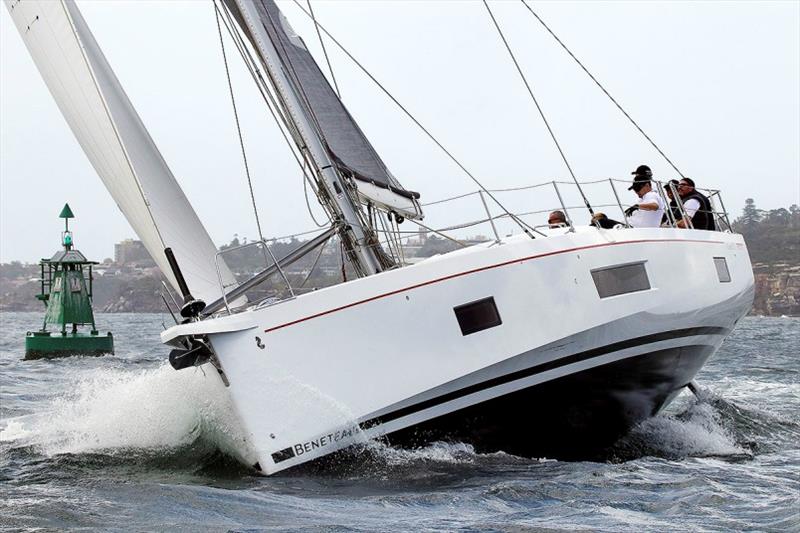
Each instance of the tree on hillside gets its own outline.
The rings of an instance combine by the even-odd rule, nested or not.
[[[789,226],[791,216],[789,211],[784,208],[780,208],[768,211],[763,220],[764,223],[771,226],[776,226],[785,227]]]
[[[763,212],[756,207],[755,202],[752,198],[746,199],[742,214],[734,223],[738,231],[740,231],[744,233],[749,232],[756,228],[763,217]]]
[[[39,270],[37,265],[24,264],[19,261],[10,261],[12,262],[0,265],[0,277],[7,279],[11,279],[25,277],[31,277],[38,274]]]
[[[745,236],[746,241],[751,258],[754,263],[767,263],[792,262],[796,264],[800,255],[800,207],[793,205],[788,209],[781,208],[764,211],[757,208],[753,199],[747,199],[742,214],[734,223],[734,231],[738,232]]]
[[[789,207],[790,217],[790,227],[795,229],[800,228],[800,205],[794,204]]]

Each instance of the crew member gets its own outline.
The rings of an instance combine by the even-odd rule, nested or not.
[[[569,227],[569,224],[567,221],[565,213],[562,211],[558,210],[550,213],[548,217],[549,228]]]
[[[678,190],[686,217],[678,220],[677,227],[686,228],[690,227],[688,221],[691,220],[691,228],[713,231],[715,230],[714,216],[710,201],[707,197],[695,189],[695,182],[690,178],[684,178],[679,181]]]
[[[641,165],[632,173],[635,177],[629,190],[633,190],[639,198],[637,204],[630,207],[625,211],[629,224],[634,227],[659,227],[663,216],[665,207],[662,198],[653,190],[652,183],[652,170],[646,165]]]
[[[669,200],[668,209],[672,215],[672,220],[676,221],[680,221],[682,218],[681,210],[678,204],[678,199],[673,191],[677,191],[679,184],[678,180],[672,179],[664,187],[666,194]],[[671,221],[666,212],[663,218],[662,216],[662,226],[671,226]]]
[[[615,220],[608,218],[607,215],[601,212],[597,212],[591,217],[590,225],[605,229],[612,229],[618,226],[624,227],[624,224]]]

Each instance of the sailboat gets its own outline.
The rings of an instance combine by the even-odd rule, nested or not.
[[[223,0],[217,13],[235,34],[240,52],[287,136],[331,222],[329,229],[292,255],[276,259],[252,279],[237,282],[144,127],[73,0],[5,0],[10,14],[60,109],[99,176],[183,303],[177,323],[160,334],[171,350],[168,360],[179,371],[200,366],[226,387],[245,436],[238,451],[242,461],[269,475],[375,439],[409,447],[440,439],[459,439],[477,448],[532,456],[579,457],[609,444],[639,422],[658,413],[686,387],[752,305],[754,281],[747,249],[741,234],[678,228],[673,217],[658,228],[568,226],[554,229],[531,227],[513,212],[504,214],[523,231],[407,265],[380,237],[379,225],[423,220],[420,195],[399,183],[343,104],[306,47],[272,0]],[[248,301],[247,291],[335,235],[355,276],[341,284],[302,294],[290,290],[286,298]]]

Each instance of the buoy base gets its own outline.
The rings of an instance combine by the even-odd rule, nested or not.
[[[97,331],[89,333],[69,333],[63,334],[59,332],[37,331],[35,332],[28,332],[25,341],[25,360],[48,358],[66,357],[76,355],[84,355],[97,356],[114,353],[113,336],[109,331],[106,335],[99,335]]]

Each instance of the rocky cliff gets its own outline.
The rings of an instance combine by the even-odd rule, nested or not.
[[[788,263],[776,263],[772,264],[760,263],[755,263],[753,267],[755,279],[755,297],[751,314],[770,316],[800,316],[800,265]]]

